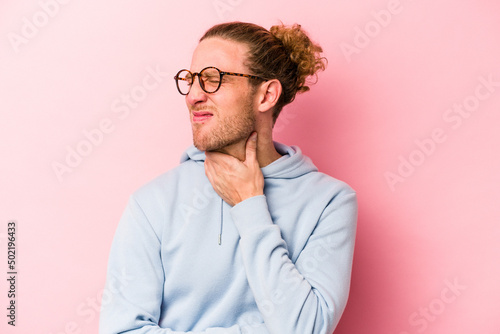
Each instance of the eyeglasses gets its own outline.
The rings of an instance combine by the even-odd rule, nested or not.
[[[224,72],[215,67],[207,67],[198,72],[193,73],[189,70],[185,69],[179,71],[174,78],[175,79],[177,88],[180,94],[185,95],[189,93],[195,77],[198,76],[200,86],[204,92],[211,94],[217,92],[221,85],[222,80],[224,75],[230,75],[234,76],[247,77],[253,79],[266,80],[257,76],[245,74],[229,72]]]

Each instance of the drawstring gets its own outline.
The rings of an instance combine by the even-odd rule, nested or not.
[[[218,244],[221,245],[222,238],[223,224],[223,201],[221,198],[221,207],[220,214],[221,212],[220,225],[220,231],[218,237]]]

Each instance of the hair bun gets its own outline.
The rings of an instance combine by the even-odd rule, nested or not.
[[[304,92],[309,90],[309,87],[305,85],[307,77],[314,76],[317,80],[317,72],[325,69],[327,63],[326,58],[320,56],[320,53],[323,52],[322,48],[317,44],[311,41],[306,32],[301,27],[298,23],[291,26],[286,26],[283,24],[271,26],[269,31],[278,39],[279,39],[287,51],[291,59],[297,66],[297,92]]]

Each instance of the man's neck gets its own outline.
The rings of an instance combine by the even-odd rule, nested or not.
[[[266,166],[270,164],[281,157],[282,155],[275,150],[274,144],[271,136],[262,136],[257,138],[257,159],[261,168]],[[230,155],[236,158],[241,161],[246,161],[246,139],[236,143],[218,150],[219,152]]]

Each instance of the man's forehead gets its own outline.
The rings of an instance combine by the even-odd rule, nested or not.
[[[244,64],[247,58],[248,46],[242,43],[220,38],[214,37],[205,39],[198,44],[193,54],[191,66],[191,71],[199,71],[208,66],[214,66],[224,71],[240,71],[248,69]]]

